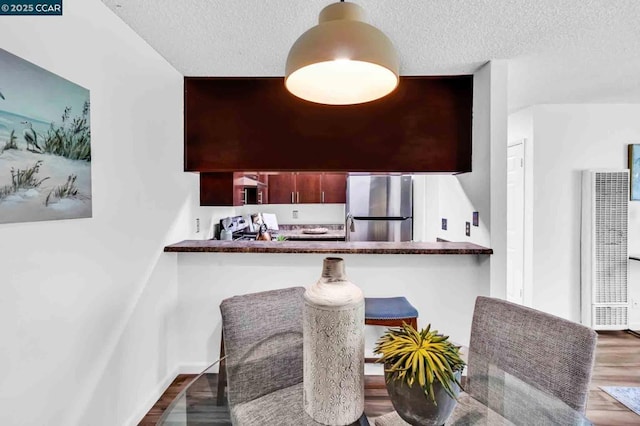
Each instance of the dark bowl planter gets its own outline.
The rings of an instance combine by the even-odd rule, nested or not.
[[[449,396],[439,382],[434,382],[434,393],[437,405],[427,396],[416,381],[410,388],[403,380],[390,380],[386,385],[390,398],[395,409],[402,419],[408,423],[415,426],[437,426],[444,425],[455,407],[457,401]],[[458,395],[460,391],[459,387],[454,384],[455,394]],[[460,381],[461,373],[457,371],[456,376],[457,380]]]

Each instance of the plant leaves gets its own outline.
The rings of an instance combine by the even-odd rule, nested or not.
[[[465,364],[460,357],[459,346],[455,346],[448,340],[449,336],[438,334],[438,330],[431,330],[430,324],[424,329],[417,331],[410,325],[404,323],[402,327],[389,329],[375,344],[374,353],[381,355],[379,362],[385,363],[385,374],[387,382],[394,380],[402,380],[409,386],[417,382],[423,390],[426,396],[435,403],[435,396],[433,385],[436,381],[440,382],[449,396],[456,398],[456,385],[461,386],[455,374],[464,368]]]

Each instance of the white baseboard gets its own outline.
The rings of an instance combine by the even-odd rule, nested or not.
[[[150,396],[134,413],[124,424],[128,426],[136,426],[149,411],[170,385],[179,373],[179,367],[168,374],[161,380],[152,392]]]

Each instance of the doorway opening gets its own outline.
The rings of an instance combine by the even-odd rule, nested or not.
[[[525,140],[520,140],[508,146],[507,161],[507,286],[506,297],[508,301],[525,305],[525,299],[525,165]]]

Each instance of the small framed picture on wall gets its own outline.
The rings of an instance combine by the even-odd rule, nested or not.
[[[630,172],[630,200],[635,201],[640,201],[640,144],[628,144],[628,160]]]

